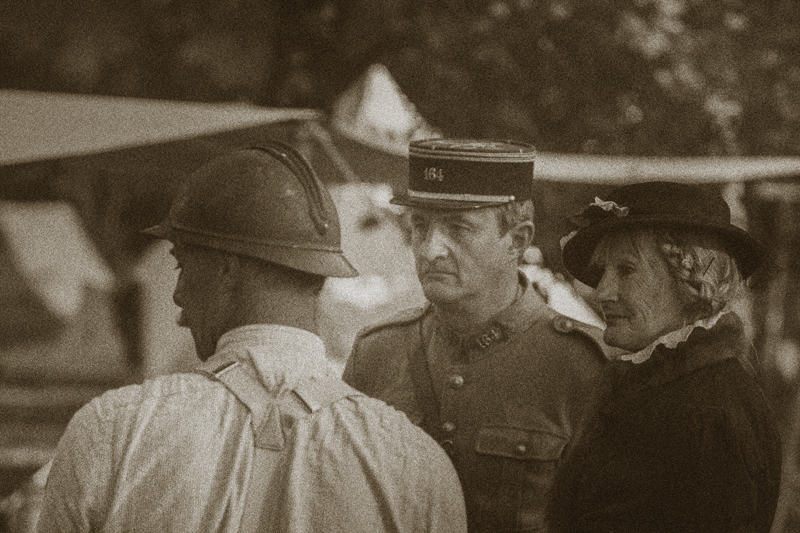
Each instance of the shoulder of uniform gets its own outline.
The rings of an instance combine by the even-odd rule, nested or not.
[[[429,306],[421,306],[402,310],[385,320],[363,328],[357,335],[357,339],[361,339],[381,332],[387,332],[402,329],[419,321],[424,317],[428,310]]]
[[[553,311],[550,321],[551,328],[559,334],[577,336],[585,338],[589,340],[606,356],[611,349],[603,340],[603,330],[597,327],[567,316],[557,312]]]

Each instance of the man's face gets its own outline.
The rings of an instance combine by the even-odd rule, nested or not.
[[[176,244],[171,251],[177,262],[177,267],[180,271],[173,297],[175,304],[182,308],[177,325],[189,328],[193,337],[199,358],[204,362],[214,353],[218,339],[224,331],[226,305],[225,294],[221,291],[220,266],[220,256],[212,251],[199,247]]]
[[[427,300],[436,303],[455,303],[477,295],[490,294],[508,282],[510,270],[517,271],[516,256],[510,252],[513,238],[507,233],[501,236],[499,220],[496,211],[488,208],[465,210],[437,210],[414,207],[411,213],[412,235],[412,248],[415,259],[417,274]]]

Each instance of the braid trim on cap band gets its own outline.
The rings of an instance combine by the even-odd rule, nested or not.
[[[471,202],[504,203],[515,201],[515,196],[476,195],[472,194],[463,194],[441,193],[424,192],[409,190],[408,197],[412,198],[438,200],[445,200]]]

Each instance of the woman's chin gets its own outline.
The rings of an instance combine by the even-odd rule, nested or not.
[[[603,340],[608,346],[622,350],[629,353],[634,353],[646,347],[649,344],[640,344],[643,342],[638,339],[633,339],[630,332],[620,331],[616,328],[607,327],[607,328],[604,332]]]

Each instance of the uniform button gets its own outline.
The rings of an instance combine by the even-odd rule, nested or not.
[[[452,375],[449,379],[449,383],[452,389],[457,389],[463,386],[465,382],[464,377],[460,375]]]
[[[518,444],[516,447],[516,451],[518,455],[525,455],[527,451],[527,448],[525,444]]]
[[[442,424],[442,428],[446,433],[450,433],[454,431],[456,427],[455,423],[451,422],[452,421],[447,421]]]

